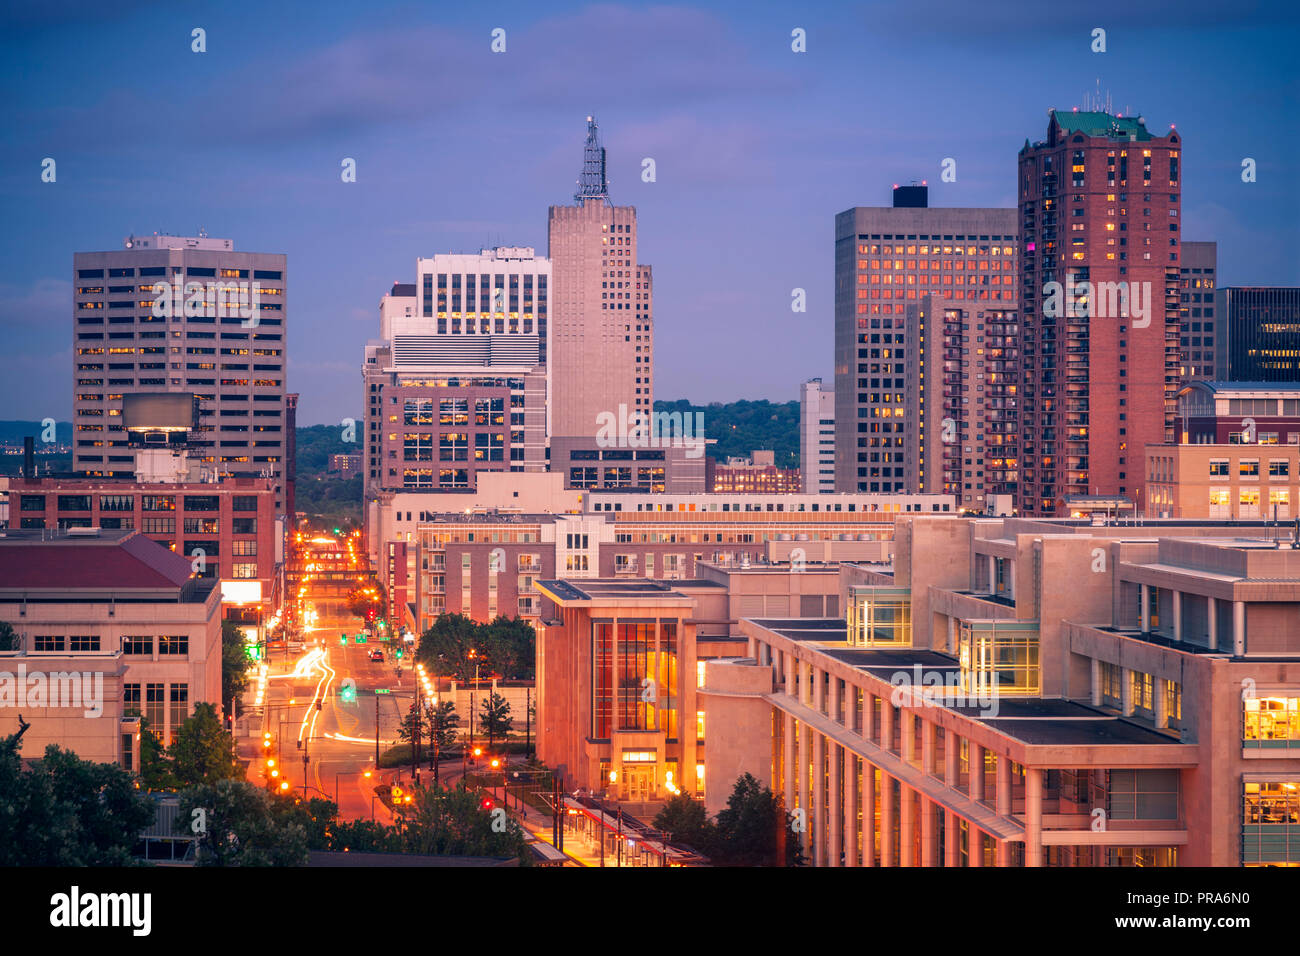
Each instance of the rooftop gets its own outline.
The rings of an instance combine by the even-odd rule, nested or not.
[[[1113,139],[1127,141],[1147,141],[1154,138],[1146,128],[1142,117],[1121,117],[1102,111],[1068,111],[1052,110],[1051,115],[1065,133],[1081,132],[1089,136],[1105,136]]]
[[[36,529],[28,531],[10,529],[0,533],[0,595],[11,599],[38,599],[42,595],[51,597],[71,591],[91,593],[77,596],[120,599],[191,599],[197,596],[197,584],[191,585],[193,574],[190,561],[133,530],[73,529],[67,532]]]

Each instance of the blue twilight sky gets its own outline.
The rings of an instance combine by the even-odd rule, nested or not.
[[[1300,12],[1287,0],[1096,0],[1088,4],[919,0],[840,3],[724,2],[684,5],[499,2],[446,3],[44,0],[0,9],[0,300],[0,419],[71,416],[72,253],[117,248],[129,232],[232,237],[238,250],[286,253],[289,261],[289,389],[301,392],[300,423],[336,422],[361,410],[361,345],[377,332],[377,302],[394,280],[413,281],[415,258],[500,244],[546,246],[547,205],[572,201],[588,113],[595,112],[608,150],[612,199],[639,208],[641,258],[656,269],[656,397],[705,401],[797,398],[800,380],[832,374],[833,217],[852,205],[888,205],[892,183],[927,178],[933,206],[1012,206],[1019,146],[1046,133],[1046,109],[1078,106],[1098,86],[1161,134],[1173,123],[1184,136],[1184,240],[1218,240],[1220,284],[1300,284],[1300,67]],[[340,182],[342,158],[357,159],[358,183]],[[807,289],[807,313],[790,312],[793,287]],[[957,160],[957,182],[938,182],[945,157]],[[207,53],[191,52],[192,28],[206,29]],[[57,183],[40,182],[43,158],[57,161]],[[1258,182],[1240,181],[1244,157],[1257,160]],[[806,30],[807,53],[791,52],[791,30]],[[656,160],[657,182],[641,182],[642,158]],[[491,52],[491,32],[506,30],[506,53]],[[1106,29],[1106,53],[1090,51],[1096,27]]]

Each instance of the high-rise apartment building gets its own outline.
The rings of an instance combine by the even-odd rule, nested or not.
[[[604,150],[599,144],[597,126],[589,116],[584,167],[574,205],[549,207],[548,252],[553,276],[550,366],[555,385],[552,396],[552,435],[592,443],[598,431],[598,416],[605,413],[617,415],[622,404],[630,414],[651,412],[653,405],[653,328],[651,267],[638,261],[637,208],[613,205],[609,199]]]
[[[800,460],[802,491],[806,493],[832,493],[834,489],[835,445],[835,396],[834,389],[824,387],[820,377],[802,383],[800,393]]]
[[[1216,379],[1216,304],[1217,242],[1183,242],[1181,246],[1180,265],[1180,357],[1183,382]]]
[[[1217,376],[1220,380],[1239,382],[1292,382],[1300,380],[1300,287],[1235,287],[1219,290],[1216,298],[1217,322]]]
[[[366,411],[366,485],[371,492],[410,489],[471,490],[480,471],[543,471],[546,467],[550,380],[547,368],[550,263],[529,247],[499,247],[473,255],[442,255],[417,260],[417,283],[396,285],[380,302],[381,339],[367,344],[364,371]]]
[[[1045,515],[1069,511],[1071,500],[1095,495],[1123,497],[1140,506],[1144,445],[1172,441],[1180,365],[1179,333],[1181,137],[1174,131],[1155,137],[1140,118],[1126,118],[1103,112],[1051,112],[1045,140],[1022,147],[1018,159],[1023,335],[1021,352],[1019,509],[1024,514]]]
[[[144,393],[188,393],[200,398],[199,420],[189,443],[192,455],[218,475],[269,476],[275,480],[278,514],[286,508],[286,255],[236,252],[230,239],[158,235],[127,239],[123,250],[74,254],[74,470],[94,477],[131,476],[134,461],[121,420],[123,395]]]
[[[984,512],[992,502],[991,495],[1013,495],[1017,476],[1016,392],[1018,385],[1019,316],[1014,302],[959,302],[931,293],[907,308],[907,340],[919,344],[906,352],[904,438],[906,487],[912,492],[953,494],[961,509]]]
[[[908,308],[918,306],[925,296],[938,296],[972,312],[985,309],[1011,313],[1016,307],[1016,210],[980,208],[928,208],[925,186],[895,187],[893,208],[855,207],[836,216],[835,309],[835,490],[895,493],[916,489],[921,467],[907,447],[909,432],[915,435],[928,411],[922,407],[921,395],[908,393],[908,364],[928,345],[915,321],[909,329]],[[965,357],[974,363],[976,342],[954,346],[972,351]]]

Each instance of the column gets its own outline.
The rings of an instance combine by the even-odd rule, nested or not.
[[[812,698],[811,705],[818,713],[824,713],[826,709],[826,694],[827,672],[816,667],[810,663],[809,668],[810,679],[812,686]]]
[[[893,740],[894,710],[888,697],[881,697],[881,731],[880,746],[887,751],[892,750]]]
[[[1211,596],[1207,601],[1208,645],[1211,649],[1217,649],[1218,642],[1217,633],[1217,600]]]
[[[978,802],[984,800],[984,785],[985,781],[984,770],[984,747],[971,741],[968,746],[968,761],[969,767],[968,794],[971,799]]]
[[[958,815],[953,811],[945,808],[942,812],[946,813],[945,829],[944,866],[954,868],[958,866],[960,857],[959,839],[960,835],[959,830],[960,821]]]
[[[893,796],[892,778],[882,769],[880,773],[880,796],[881,806],[880,833],[881,863],[882,867],[892,866],[894,836],[893,827],[895,808]]]
[[[1042,823],[1042,790],[1043,784],[1042,771],[1034,768],[1025,768],[1025,838],[1026,842],[1025,863],[1026,867],[1039,867],[1043,866]]]
[[[1143,634],[1149,632],[1149,586],[1146,584],[1140,584],[1140,629]]]
[[[998,754],[996,764],[996,788],[995,803],[996,813],[1001,816],[1010,816],[1012,813],[1011,762],[1005,754]]]
[[[845,867],[858,867],[858,858],[860,826],[858,820],[858,795],[860,783],[860,773],[857,768],[858,757],[846,748],[844,752],[843,783],[844,805],[844,841]]]
[[[922,793],[918,792],[919,806],[921,817],[921,832],[920,865],[924,867],[935,867],[935,805]]]
[[[915,824],[916,792],[904,784],[900,783],[899,792],[900,805],[899,810],[900,817],[899,838],[899,867],[910,867],[914,866],[915,842]]]
[[[793,716],[787,713],[784,715],[784,750],[783,754],[784,774],[784,799],[786,812],[792,812],[796,805],[795,799],[796,793],[796,775],[795,770],[796,758],[795,721]]]
[[[800,722],[798,729],[799,735],[796,772],[798,800],[798,806],[802,813],[804,825],[802,837],[802,843],[805,856],[810,856],[810,838],[815,822],[810,811],[809,796],[809,738],[812,731],[806,724]]]
[[[1233,648],[1232,652],[1234,656],[1244,656],[1246,652],[1245,607],[1245,601],[1233,601]]]
[[[829,741],[818,731],[808,727],[812,752],[812,776],[810,791],[808,829],[814,841],[813,866],[826,866],[827,825],[828,815],[826,811],[825,786],[825,759]]]
[[[1153,682],[1155,724],[1157,728],[1166,728],[1168,724],[1167,691],[1167,680],[1160,677],[1154,677]]]
[[[1090,698],[1091,704],[1095,707],[1099,707],[1102,701],[1101,684],[1101,661],[1095,657],[1090,659]]]
[[[1182,592],[1176,589],[1171,591],[1172,605],[1173,631],[1173,639],[1180,642],[1182,638]]]
[[[996,593],[996,557],[990,554],[986,556],[987,569],[989,582],[988,589],[990,594]]]
[[[955,732],[950,729],[945,731],[945,784],[950,788],[958,788],[960,783],[960,741]]]
[[[921,766],[924,773],[929,776],[934,774],[936,767],[936,728],[934,723],[922,718]]]
[[[839,867],[844,865],[841,855],[843,850],[844,808],[840,762],[848,756],[842,747],[828,738],[826,742],[828,769],[828,788],[826,801],[829,814],[829,867]]]
[[[1011,842],[1007,840],[1000,840],[995,843],[996,863],[997,867],[1009,867],[1011,864]]]
[[[907,708],[900,708],[899,717],[900,723],[900,755],[904,763],[914,766],[915,760],[915,716],[913,711]]]
[[[1127,668],[1120,668],[1121,692],[1121,709],[1124,716],[1131,716],[1133,712],[1132,685],[1132,671]]]
[[[786,652],[784,655],[784,681],[785,685],[784,692],[790,696],[794,696],[796,684],[796,661],[790,653]]]
[[[839,679],[835,674],[827,672],[826,676],[829,682],[828,693],[828,711],[830,718],[834,721],[842,723],[841,712],[841,696]]]
[[[968,867],[983,867],[983,832],[972,823],[968,830]]]
[[[860,728],[860,735],[866,740],[871,740],[874,733],[874,704],[875,696],[864,689],[863,695]]]
[[[947,632],[948,638],[947,649],[949,653],[955,654],[957,651],[957,621],[956,617],[949,615],[947,618]]]
[[[862,822],[862,836],[861,843],[864,867],[875,867],[875,843],[876,837],[875,804],[875,788],[876,768],[868,760],[863,760],[861,784]]]

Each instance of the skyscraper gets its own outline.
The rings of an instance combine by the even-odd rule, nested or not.
[[[219,475],[269,475],[275,479],[278,515],[286,508],[286,257],[282,254],[236,252],[230,239],[158,235],[127,239],[123,250],[74,254],[74,470],[92,476],[132,475],[134,462],[121,421],[123,395],[145,393],[189,393],[200,398],[199,420],[189,443],[193,456]]]
[[[650,267],[638,261],[637,208],[611,204],[605,172],[605,155],[594,120],[589,116],[583,172],[573,206],[551,206],[548,219],[548,256],[552,265],[552,436],[592,440],[597,432],[597,416],[603,413],[617,414],[621,404],[631,413],[652,411],[653,405],[653,324]]]
[[[1148,131],[1142,117],[1126,118],[1103,112],[1050,111],[1046,140],[1021,148],[1018,162],[1023,330],[1020,423],[1021,434],[1019,508],[1025,514],[1045,515],[1071,511],[1071,499],[1095,495],[1121,497],[1141,508],[1143,446],[1173,441],[1175,400],[1180,378],[1179,331],[1181,137],[1173,130],[1161,138]]]
[[[907,323],[908,308],[917,306],[925,296],[936,295],[972,312],[985,308],[1001,312],[1016,309],[1016,213],[1015,209],[965,208],[929,208],[926,186],[895,187],[893,208],[855,207],[836,215],[835,290],[835,490],[892,493],[918,490],[925,464],[916,459],[917,440],[908,451],[908,433],[917,434],[927,416],[927,397],[909,389],[907,368],[923,348],[936,348],[917,336],[921,327]],[[973,351],[965,356],[974,372],[984,374],[982,359]],[[973,341],[967,344],[953,343],[961,362],[963,348],[983,348]]]

